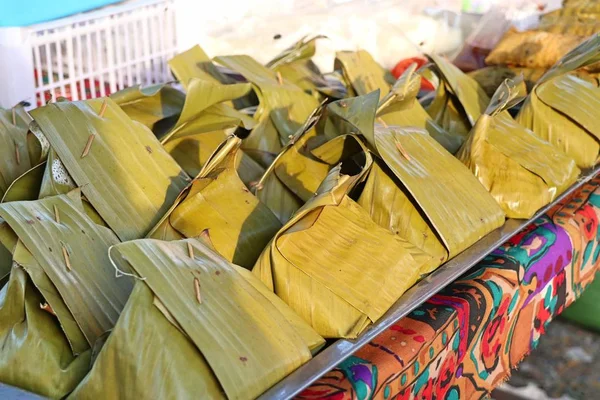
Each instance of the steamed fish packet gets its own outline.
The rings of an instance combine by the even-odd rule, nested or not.
[[[313,198],[306,203],[275,236],[254,267],[253,272],[301,317],[313,327],[321,336],[328,338],[354,338],[371,324],[379,319],[406,290],[415,283],[419,275],[420,263],[427,262],[427,256],[403,239],[374,223],[366,211],[348,195],[364,178],[372,163],[371,156],[361,143],[358,135],[348,135],[348,140],[355,142],[362,151],[347,159],[331,170]]]
[[[187,93],[182,111],[172,128],[159,138],[164,148],[177,162],[189,176],[196,176],[218,146],[227,138],[230,133],[240,129],[249,130],[255,126],[255,119],[235,109],[227,103],[247,95],[251,90],[251,85],[246,83],[238,84],[223,84],[211,80],[198,78],[190,78],[187,87]],[[247,155],[243,154],[238,160],[236,166],[244,176],[246,182],[257,179],[265,169]]]
[[[33,110],[31,114],[58,157],[60,164],[51,163],[47,168],[61,165],[99,215],[121,240],[128,240],[145,236],[164,214],[191,179],[164,149],[151,131],[139,122],[134,121],[110,98],[73,102],[58,102]]]
[[[132,86],[116,92],[110,95],[111,99],[120,106],[123,111],[133,120],[141,123],[153,131],[156,136],[160,137],[171,128],[181,113],[184,106],[185,98],[185,94],[179,90],[173,87],[170,83],[152,85],[144,88],[140,85]]]
[[[206,244],[194,239],[167,242],[150,239],[142,239],[115,245],[110,251],[110,256],[117,269],[130,268],[139,279],[121,317],[100,352],[90,372],[70,396],[74,399],[111,398],[212,398],[253,399],[310,359],[312,351],[323,345],[323,339],[250,273],[222,258]]]
[[[462,142],[467,136],[476,121],[486,108],[489,102],[489,98],[479,84],[471,77],[467,75],[442,56],[432,55],[427,56],[432,64],[431,70],[439,77],[434,99],[427,105],[426,110],[436,124],[453,136],[458,136]]]
[[[421,77],[416,71],[416,63],[409,67],[392,86],[388,83],[389,73],[376,63],[368,52],[362,50],[355,52],[337,52],[336,64],[344,73],[346,79],[353,88],[354,92],[360,97],[378,89],[381,98],[377,114],[378,121],[385,125],[411,126],[427,129],[431,135],[449,151],[453,153],[459,148],[462,142],[462,137],[448,133],[432,120],[417,98],[421,84]]]
[[[240,177],[236,168],[236,161],[241,155],[240,147],[243,140],[233,135],[224,140],[207,161],[198,175],[182,193],[149,234],[151,238],[166,240],[200,237],[204,231],[208,233],[217,251],[228,260],[247,268],[251,268],[262,250],[282,225],[273,211],[258,199]]]
[[[450,258],[455,256],[504,223],[504,214],[496,202],[464,165],[449,153],[423,129],[407,127],[385,126],[378,123],[374,125],[365,124],[360,133],[374,154],[375,159],[358,200],[358,204],[368,211],[374,222],[407,241],[430,257],[427,263],[422,265],[419,274],[429,273]],[[354,99],[361,104],[362,120],[375,119],[378,94],[374,93]]]
[[[0,350],[0,381],[51,398],[61,398],[71,392],[88,371],[91,363],[92,349],[114,326],[133,288],[133,281],[126,277],[117,279],[108,256],[108,249],[120,241],[111,230],[94,223],[83,211],[79,189],[70,193],[34,201],[16,201],[0,205],[0,215],[15,233],[17,241],[13,251],[13,266],[8,283],[0,292],[0,335],[4,344]]]
[[[580,172],[572,158],[548,142],[536,136],[533,132],[519,124],[506,111],[523,99],[518,89],[521,80],[506,80],[495,93],[487,110],[478,120],[457,156],[473,173],[496,200],[508,217],[530,219],[538,210],[551,202],[577,180]]]
[[[244,55],[215,57],[215,62],[239,73],[251,84],[259,102],[254,117],[257,123],[243,143],[243,150],[256,161],[264,167],[268,167],[283,148],[319,105],[319,100],[305,92],[302,88],[283,78],[280,74],[262,65],[252,58]]]
[[[600,133],[596,122],[600,105],[600,90],[595,83],[573,76],[571,72],[600,61],[600,35],[594,35],[578,46],[565,56],[540,79],[527,98],[516,119],[520,124],[530,129],[539,137],[549,142],[575,160],[578,168],[589,168],[596,165],[600,149],[599,141]]]

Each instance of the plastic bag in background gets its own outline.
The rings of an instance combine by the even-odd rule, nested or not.
[[[487,1],[490,5],[488,10],[480,18],[474,29],[467,37],[462,48],[453,61],[461,69],[468,72],[485,67],[485,59],[510,27],[514,26],[519,30],[525,30],[535,28],[539,22],[539,18],[541,14],[560,8],[562,0],[504,0],[499,5],[497,1]],[[466,13],[462,15],[471,15],[472,18],[477,19],[477,14],[470,14]],[[482,5],[478,4],[479,9],[482,9]]]
[[[460,47],[464,39],[459,26],[453,24],[447,14],[425,12],[426,8],[443,8],[460,11],[460,0],[405,0],[401,2],[386,0],[353,0],[342,2],[319,0],[302,1],[250,0],[243,4],[244,10],[239,9],[235,0],[220,0],[220,6],[209,6],[193,0],[180,0],[178,20],[178,40],[181,51],[199,43],[210,56],[246,53],[264,64],[302,37],[323,34],[329,38],[319,41],[314,61],[323,72],[332,71],[336,51],[363,49],[369,51],[382,66],[390,69],[400,60],[429,52],[448,54]]]

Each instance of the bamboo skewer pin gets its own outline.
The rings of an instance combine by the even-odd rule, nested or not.
[[[386,128],[387,130],[388,126],[387,123],[380,117],[379,116],[378,121],[379,123],[385,127],[383,128]]]
[[[72,270],[71,266],[70,259],[68,252],[66,248],[63,243],[62,247],[62,251],[66,266],[68,271],[70,271]]]
[[[54,205],[54,209],[55,219],[56,223],[60,224],[60,216],[59,211],[56,205]]]
[[[15,125],[16,125],[16,112],[15,108],[12,108],[12,124]]]
[[[193,248],[190,242],[187,242],[187,244],[188,254],[191,259],[195,259],[194,252]]]
[[[92,133],[88,138],[88,140],[80,158],[83,158],[87,156],[91,148],[93,142],[95,138],[95,133]],[[107,108],[108,103],[107,105],[106,99],[102,104],[100,109],[97,115],[101,118],[103,118]]]
[[[281,74],[278,70],[276,73],[276,74],[279,85],[282,85],[283,83],[283,79]]]
[[[394,135],[394,138],[395,143],[396,147],[403,157],[408,161],[412,160],[411,159],[408,153],[404,148],[396,136]],[[394,130],[394,134],[397,133]]]
[[[194,286],[196,298],[199,304],[202,304],[202,299],[200,289],[200,283],[199,279],[195,277],[194,280]]]

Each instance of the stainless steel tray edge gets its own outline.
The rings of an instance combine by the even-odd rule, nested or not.
[[[318,379],[361,348],[400,319],[404,317],[435,294],[469,270],[486,256],[548,211],[562,200],[593,179],[600,171],[600,165],[595,168],[583,171],[578,181],[548,205],[541,209],[529,220],[522,220],[508,219],[503,226],[485,236],[469,248],[444,264],[406,292],[377,323],[373,324],[355,340],[340,339],[335,342],[316,355],[312,360],[300,367],[260,396],[259,400],[274,399],[287,399],[296,396]]]

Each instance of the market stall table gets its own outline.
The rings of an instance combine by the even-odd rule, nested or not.
[[[310,386],[298,397],[306,399],[324,398],[335,399],[355,398],[438,399],[485,398],[498,385],[508,379],[510,372],[538,343],[550,321],[581,295],[586,286],[593,281],[600,255],[598,220],[600,216],[600,178],[596,177],[487,257],[471,272],[444,289]]]

